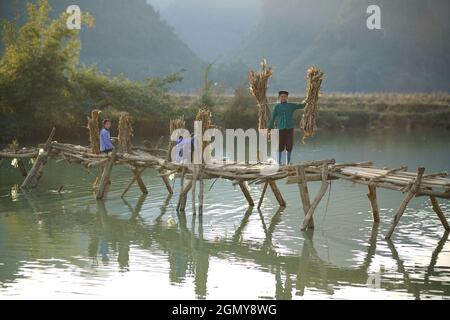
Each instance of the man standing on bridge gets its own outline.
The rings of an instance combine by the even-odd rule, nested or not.
[[[291,162],[291,154],[293,147],[294,136],[293,115],[294,111],[300,109],[304,109],[305,105],[304,100],[301,104],[295,103],[288,103],[288,92],[283,90],[278,92],[279,103],[275,105],[268,125],[269,133],[272,128],[273,130],[274,123],[275,121],[278,131],[279,129],[279,143],[278,162],[281,166],[281,156],[283,151],[286,150],[287,154],[287,159],[286,163],[288,166]]]

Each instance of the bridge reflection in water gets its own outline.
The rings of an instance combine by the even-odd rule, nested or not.
[[[126,239],[126,235],[134,234],[136,238],[142,239],[143,247],[155,245],[168,253],[170,268],[170,282],[181,283],[188,272],[195,276],[195,292],[198,297],[206,297],[210,257],[221,257],[228,254],[247,261],[251,261],[274,274],[276,299],[293,299],[292,294],[302,297],[306,288],[310,287],[321,290],[331,295],[334,293],[334,287],[344,283],[360,284],[362,286],[368,286],[368,280],[373,273],[369,270],[376,251],[378,235],[378,224],[373,224],[367,251],[362,263],[354,267],[340,267],[332,265],[320,258],[314,246],[314,229],[304,232],[304,244],[299,256],[279,254],[274,247],[272,237],[277,225],[282,219],[284,208],[280,207],[273,215],[270,220],[266,222],[261,210],[257,211],[261,221],[265,236],[263,243],[252,243],[241,241],[243,233],[254,210],[249,206],[239,225],[232,236],[221,240],[205,240],[203,234],[203,215],[193,215],[190,229],[184,213],[177,213],[177,228],[166,228],[163,218],[172,195],[169,195],[161,209],[161,213],[152,225],[147,225],[139,214],[146,196],[142,195],[134,208],[127,204],[132,214],[129,220],[121,220],[109,215],[102,200],[97,201],[97,210],[98,232],[108,233],[122,239],[118,257],[120,267],[129,266],[128,253],[130,241]],[[406,291],[419,300],[422,293],[434,290],[445,292],[449,289],[447,284],[440,281],[433,281],[432,277],[438,256],[450,234],[446,231],[433,251],[428,267],[415,267],[414,274],[423,274],[423,279],[411,279],[396,248],[391,240],[379,240],[387,243],[392,257],[396,262],[397,270],[403,277],[402,282],[380,273],[379,281],[381,289],[401,291]]]
[[[248,208],[233,234],[208,240],[204,236],[203,215],[192,215],[190,223],[184,213],[180,212],[173,219],[165,214],[171,203],[171,194],[165,200],[158,215],[150,220],[141,216],[142,208],[147,196],[143,194],[134,206],[123,200],[130,213],[126,218],[109,213],[103,200],[97,200],[95,209],[87,207],[83,212],[68,210],[69,205],[61,197],[58,205],[65,214],[56,221],[42,207],[39,199],[31,193],[25,195],[27,202],[51,238],[53,232],[64,232],[64,228],[79,229],[88,236],[80,255],[89,257],[93,267],[112,264],[113,256],[117,261],[120,272],[133,271],[132,251],[138,249],[142,252],[148,252],[148,259],[160,252],[167,257],[169,269],[169,283],[182,286],[188,277],[192,279],[196,298],[208,298],[208,274],[212,269],[211,260],[215,257],[233,265],[234,261],[248,262],[273,275],[274,297],[265,298],[288,299],[305,297],[307,291],[315,290],[331,297],[346,284],[353,287],[368,288],[368,280],[375,275],[373,263],[376,255],[377,241],[381,243],[396,264],[396,273],[402,277],[394,276],[392,272],[378,272],[378,278],[374,283],[379,283],[381,292],[402,292],[419,299],[431,292],[442,293],[448,292],[448,284],[437,280],[435,268],[439,256],[449,236],[449,232],[445,232],[433,252],[428,265],[416,266],[414,270],[407,268],[393,243],[378,233],[378,224],[373,224],[366,252],[358,265],[349,267],[336,266],[320,257],[314,245],[314,229],[303,232],[304,242],[299,255],[283,254],[273,242],[273,236],[278,224],[283,220],[284,208],[280,208],[267,220],[261,211]],[[242,240],[251,217],[260,220],[265,235],[262,241]],[[8,274],[2,273],[0,283],[13,282],[17,275],[21,261],[14,263],[17,268]],[[234,277],[231,272],[222,277]],[[225,261],[231,256],[233,261]]]

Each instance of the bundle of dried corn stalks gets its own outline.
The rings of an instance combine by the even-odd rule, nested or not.
[[[169,142],[167,152],[167,160],[170,160],[171,156],[171,151],[174,143],[170,138],[173,132],[178,129],[184,129],[186,128],[184,116],[179,117],[181,118],[172,119],[170,120],[169,127],[170,134],[169,138]]]
[[[89,138],[91,150],[93,154],[99,154],[100,152],[100,143],[99,122],[99,114],[101,111],[97,109],[95,109],[91,111],[91,116],[87,118],[88,122],[87,127],[89,131]]]
[[[207,130],[211,128],[215,128],[216,127],[212,125],[212,115],[208,107],[204,106],[199,109],[195,119],[197,121],[202,121],[202,131],[203,133]],[[202,153],[208,143],[204,141],[202,144]]]
[[[208,129],[212,127],[212,122],[211,120],[212,116],[210,111],[208,107],[206,106],[202,106],[198,111],[195,120],[198,121],[202,121],[202,132],[204,132]]]
[[[131,151],[131,138],[133,135],[133,130],[129,116],[127,112],[121,112],[120,115],[118,128],[119,152],[124,153],[130,153]]]
[[[305,140],[306,138],[314,135],[314,129],[316,125],[316,122],[318,110],[318,97],[320,93],[320,89],[322,81],[324,77],[324,73],[317,68],[313,66],[307,70],[307,74],[306,78],[307,82],[306,97],[306,104],[302,118],[300,123],[300,127],[303,133],[302,140],[301,139],[302,144],[305,144]]]
[[[171,119],[170,122],[169,126],[170,134],[172,134],[175,130],[180,129],[186,128],[185,127],[185,123],[184,116],[182,116],[182,117],[174,119]]]
[[[250,91],[257,101],[258,105],[258,129],[267,129],[268,115],[269,114],[268,103],[266,93],[267,90],[268,80],[272,75],[272,69],[267,64],[266,58],[261,61],[262,72],[258,72],[251,70],[249,73],[249,79]]]

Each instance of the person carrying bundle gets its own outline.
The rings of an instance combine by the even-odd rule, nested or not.
[[[286,150],[287,154],[286,158],[287,158],[286,164],[288,165],[291,164],[291,155],[293,147],[294,135],[293,113],[297,110],[305,108],[306,103],[304,100],[301,104],[295,103],[288,103],[288,92],[283,90],[278,92],[279,103],[275,105],[268,124],[268,133],[274,127],[274,123],[276,123],[276,126],[279,131],[279,141],[278,162],[281,166],[281,156],[283,151]]]

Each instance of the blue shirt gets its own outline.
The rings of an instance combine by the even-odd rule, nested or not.
[[[284,129],[290,129],[294,127],[293,122],[293,113],[298,109],[303,109],[305,106],[304,102],[300,104],[294,103],[290,103],[287,102],[283,103],[279,103],[275,106],[268,124],[268,129],[273,129],[274,122],[276,121],[277,129],[281,130]]]
[[[110,133],[108,129],[104,128],[103,128],[100,133],[100,151],[102,152],[106,150],[110,150],[114,148],[113,147],[110,137]]]
[[[176,162],[190,162],[190,156],[192,145],[195,141],[194,137],[189,137],[191,138],[186,138],[178,139],[176,146]],[[186,147],[189,152],[189,155],[184,156],[183,152],[185,147]]]

